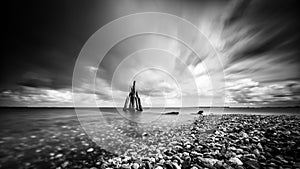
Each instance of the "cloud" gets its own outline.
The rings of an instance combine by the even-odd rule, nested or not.
[[[54,90],[54,89],[39,88],[33,87],[22,87],[19,91],[15,91],[7,90],[1,92],[0,95],[1,98],[6,98],[10,100],[12,105],[16,104],[20,106],[38,106],[36,107],[43,106],[73,106],[72,94],[71,90],[65,89]]]
[[[225,96],[226,105],[298,105],[299,99],[300,62],[298,45],[300,37],[296,5],[297,1],[290,0],[286,1],[235,0],[231,1],[155,1],[142,1],[102,2],[94,1],[87,3],[73,3],[71,8],[68,3],[54,1],[47,5],[47,9],[35,7],[38,11],[34,10],[23,11],[31,8],[24,8],[21,3],[16,6],[22,19],[13,17],[6,25],[12,25],[8,30],[3,62],[0,67],[0,76],[3,81],[0,86],[0,105],[71,105],[72,78],[75,61],[84,43],[95,31],[108,22],[122,16],[138,12],[152,11],[165,12],[182,17],[196,25],[202,33],[197,35],[190,33],[186,28],[179,25],[170,28],[171,23],[152,24],[154,29],[169,31],[178,35],[184,35],[192,45],[190,47],[199,52],[199,57],[179,41],[159,35],[149,34],[130,37],[116,44],[107,54],[98,67],[92,66],[84,67],[82,80],[74,90],[83,106],[95,101],[102,106],[122,106],[132,80],[137,80],[137,88],[145,105],[179,105],[179,101],[192,106],[209,105],[215,97]],[[89,84],[92,73],[97,73],[95,85]],[[147,20],[137,21],[136,26],[144,25]],[[42,19],[43,25],[34,21]],[[21,21],[16,24],[10,22],[14,20]],[[26,13],[29,11],[36,11],[37,13]]]
[[[275,106],[291,106],[295,104],[300,102],[299,87],[300,81],[289,81],[277,83],[267,84],[256,82],[251,79],[241,79],[241,80],[226,82],[226,91],[227,98],[226,102],[229,104],[236,103],[247,105],[264,106],[264,105]]]

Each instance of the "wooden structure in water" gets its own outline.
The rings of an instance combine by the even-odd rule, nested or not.
[[[143,111],[141,103],[141,99],[139,97],[138,93],[135,88],[135,81],[134,81],[132,86],[130,88],[129,94],[126,98],[123,110],[126,111]]]

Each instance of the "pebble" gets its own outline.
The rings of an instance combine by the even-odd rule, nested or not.
[[[259,144],[258,142],[257,146],[260,151],[263,151],[263,148],[260,142]]]
[[[93,148],[89,148],[88,150],[87,148],[87,152],[93,152],[95,150]]]
[[[181,168],[178,164],[173,162],[172,164],[174,167],[174,169],[181,169]]]
[[[62,154],[58,154],[54,157],[56,158],[60,158],[64,155]]]
[[[253,153],[256,157],[260,157],[260,153],[258,149],[254,149],[253,152]]]
[[[70,163],[67,161],[65,161],[62,165],[63,168],[68,167],[66,166]]]
[[[236,157],[232,157],[234,158],[230,158],[229,161],[237,165],[243,165],[243,162],[238,158]]]
[[[139,164],[137,163],[133,163],[132,168],[134,169],[138,169],[139,168]]]
[[[244,162],[245,166],[250,169],[259,169],[260,167],[260,165],[256,162],[258,161],[252,160],[248,160]]]

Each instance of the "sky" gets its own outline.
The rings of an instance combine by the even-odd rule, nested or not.
[[[98,106],[104,107],[115,106],[123,106],[132,81],[136,80],[136,86],[142,101],[143,106],[149,107],[210,106],[243,106],[247,107],[292,106],[298,106],[300,102],[300,71],[299,42],[300,36],[296,1],[288,0],[283,1],[259,0],[197,0],[193,1],[185,0],[121,0],[88,1],[80,0],[53,0],[49,1],[21,1],[4,5],[8,12],[4,16],[4,47],[0,69],[0,106],[74,106],[73,99],[75,94],[81,106],[94,106],[90,104],[95,100]],[[172,33],[185,38],[191,45],[192,50],[179,40],[156,34],[145,34],[133,36],[123,39],[109,50],[99,65],[87,62],[82,70],[84,75],[74,91],[72,84],[73,74],[78,57],[85,44],[94,33],[108,23],[126,15],[144,12],[154,12],[167,13],[181,18],[194,25],[199,31],[198,33],[190,32],[185,26],[158,18],[154,20],[145,18],[134,22],[133,27],[148,26],[154,29]],[[95,86],[88,81],[96,73]],[[116,31],[124,31],[125,25],[120,24]],[[99,39],[100,47],[106,39]],[[193,50],[200,51],[199,57]]]

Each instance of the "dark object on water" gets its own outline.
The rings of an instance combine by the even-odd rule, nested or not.
[[[135,89],[135,82],[134,80],[132,88],[131,86],[130,89],[129,95],[126,98],[123,110],[125,111],[129,110],[127,111],[135,111],[135,110],[139,111],[143,111],[140,98],[139,99],[138,93]]]
[[[203,110],[199,110],[197,114],[201,115],[205,112]]]
[[[168,112],[164,113],[164,115],[178,115],[180,113],[178,112]]]

